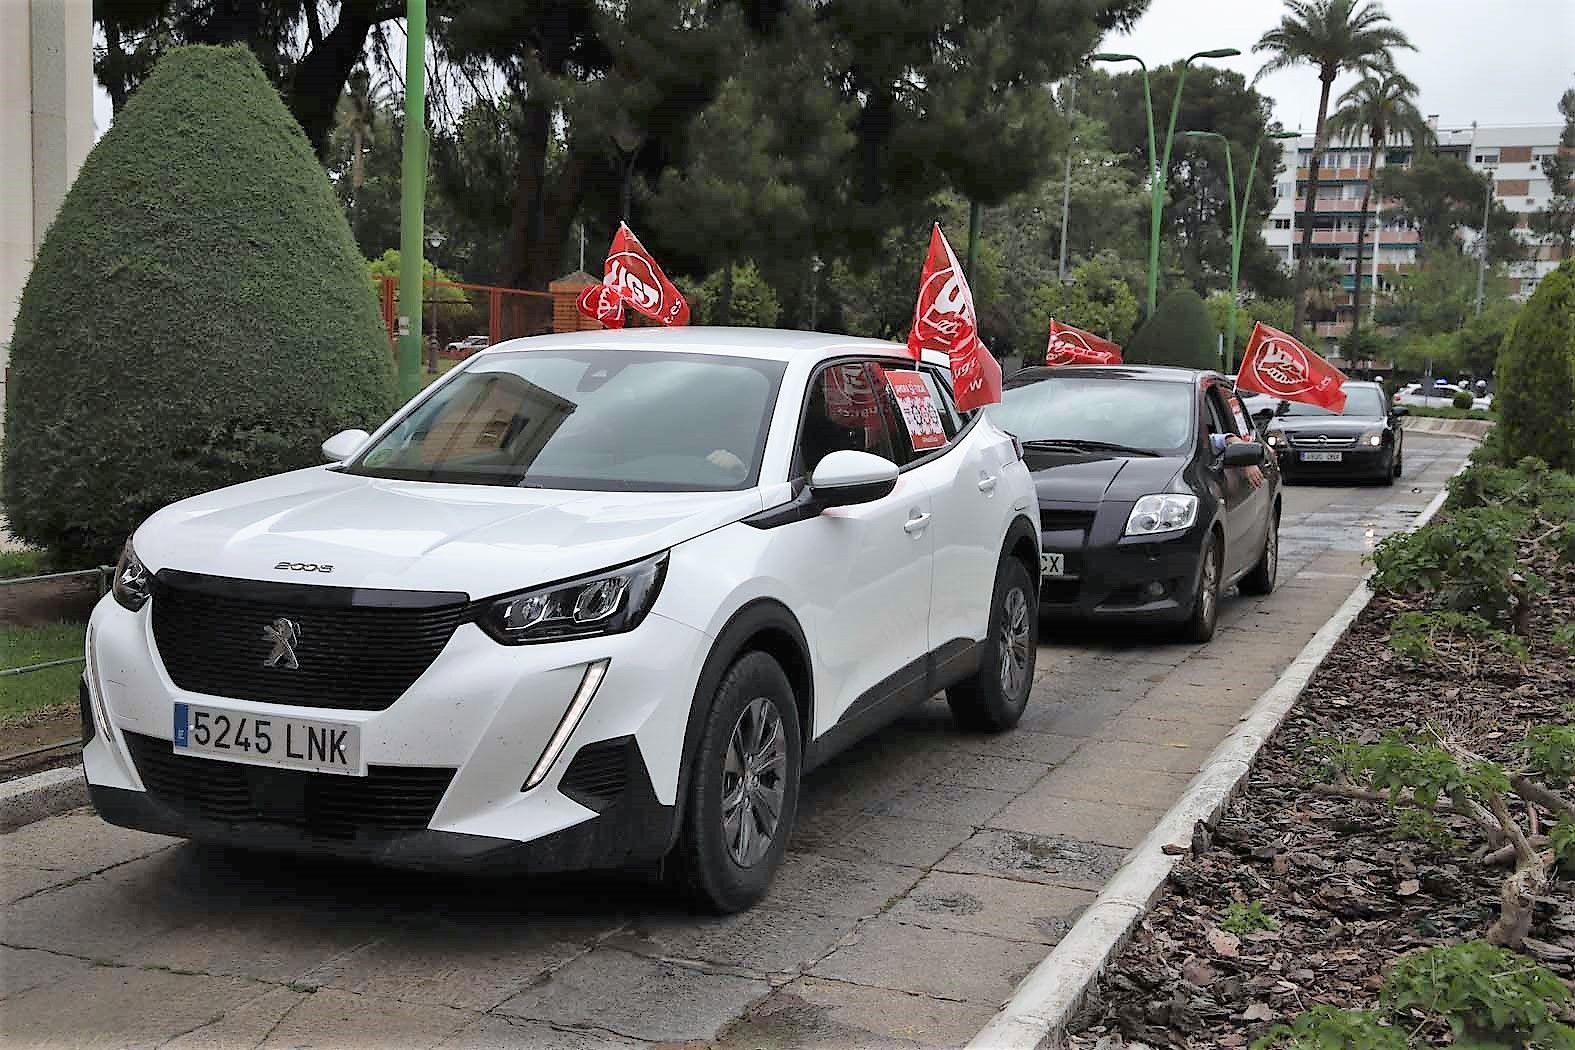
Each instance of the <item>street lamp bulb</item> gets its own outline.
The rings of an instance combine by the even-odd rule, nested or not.
[[[1240,50],[1233,48],[1224,48],[1200,52],[1191,56],[1188,61],[1199,58],[1208,58],[1213,59],[1237,56],[1241,54]]]
[[[433,231],[427,235],[427,243],[431,248],[435,249],[441,246],[445,239],[443,235],[439,232]]]

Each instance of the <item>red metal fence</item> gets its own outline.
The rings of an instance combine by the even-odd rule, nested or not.
[[[542,292],[471,283],[434,280],[424,280],[423,285],[423,336],[437,340],[440,352],[449,344],[473,335],[487,335],[489,345],[506,339],[548,333],[561,329],[561,317],[575,316],[574,301],[579,285],[559,288],[556,281],[552,291]],[[396,277],[382,277],[380,295],[383,318],[391,345],[396,338],[398,281]]]

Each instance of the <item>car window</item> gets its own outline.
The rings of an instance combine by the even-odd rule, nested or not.
[[[1230,418],[1230,413],[1225,409],[1219,388],[1211,386],[1205,393],[1206,410],[1205,415],[1209,435],[1232,434],[1237,432]]]
[[[938,369],[926,365],[920,369],[930,391],[948,444],[962,429],[964,421],[955,406],[949,384],[949,377],[942,376]]]
[[[1378,418],[1388,414],[1388,409],[1381,390],[1375,386],[1351,385],[1345,387],[1346,403],[1338,415],[1362,418]],[[1321,406],[1300,402],[1280,401],[1276,410],[1277,416],[1328,416],[1337,414]]]
[[[606,491],[715,491],[745,488],[757,482],[767,428],[785,366],[782,362],[699,354],[578,349],[526,351],[473,358],[474,364],[415,406],[347,469],[351,473],[402,480]]]
[[[1228,394],[1225,399],[1230,410],[1230,416],[1235,425],[1234,432],[1243,438],[1256,439],[1256,434],[1250,417],[1239,397],[1234,394]]]
[[[800,431],[797,453],[797,474],[808,477],[829,452],[847,449],[874,454],[901,464],[910,457],[899,458],[893,439],[893,428],[880,367],[872,362],[839,362],[823,368],[811,381]]]

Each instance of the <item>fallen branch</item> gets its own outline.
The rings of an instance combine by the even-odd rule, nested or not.
[[[1509,778],[1512,789],[1524,801],[1575,822],[1575,805],[1547,788],[1531,780],[1523,774],[1511,773]]]

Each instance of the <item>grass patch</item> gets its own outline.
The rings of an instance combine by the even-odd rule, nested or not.
[[[1490,410],[1462,409],[1451,407],[1407,406],[1408,410],[1408,415],[1414,417],[1460,419],[1493,420],[1497,417]]]
[[[79,663],[22,674],[0,677],[0,724],[7,724],[46,708],[76,703],[77,683],[83,670]],[[58,624],[32,627],[0,626],[0,649],[5,652],[4,663],[8,668],[83,655],[86,626],[82,624]]]
[[[435,382],[449,371],[464,362],[458,360],[438,358],[436,371],[426,371],[424,365],[421,373],[423,389]]]

